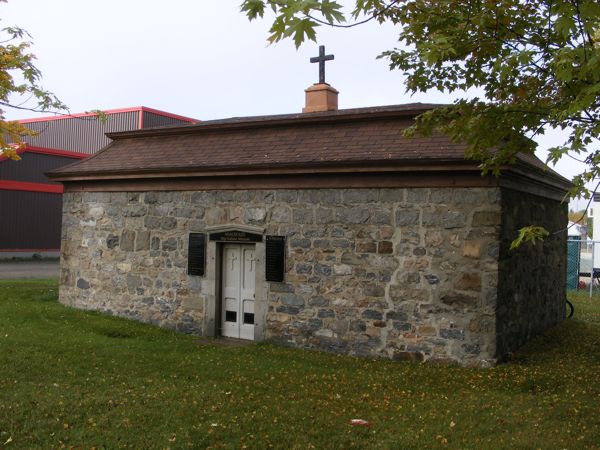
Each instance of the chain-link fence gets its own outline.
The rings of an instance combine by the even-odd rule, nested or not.
[[[581,291],[588,292],[590,297],[595,294],[600,294],[600,241],[574,239],[570,238],[567,242],[567,273],[566,282],[568,291]]]

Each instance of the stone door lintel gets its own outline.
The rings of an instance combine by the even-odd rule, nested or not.
[[[205,231],[208,233],[224,232],[231,231],[238,231],[255,234],[264,234],[266,228],[262,227],[258,227],[249,225],[235,224],[231,224],[229,225],[215,225],[206,227]]]

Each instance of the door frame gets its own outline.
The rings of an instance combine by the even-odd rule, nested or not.
[[[245,340],[254,340],[254,334],[256,319],[254,311],[256,302],[256,291],[255,287],[256,279],[255,275],[256,271],[256,243],[220,242],[222,259],[220,267],[221,271],[221,279],[220,284],[221,288],[220,307],[218,311],[220,330],[220,336],[240,339]],[[225,309],[225,276],[224,274],[229,263],[225,261],[226,249],[234,247],[239,253],[239,257],[236,264],[239,270],[238,274],[239,276],[235,286],[238,293],[236,297],[237,302],[236,309],[236,318],[234,327],[229,326],[230,333],[237,335],[235,336],[226,335],[225,330],[228,326],[224,316]],[[246,251],[251,249],[252,253],[253,278],[252,297],[244,295],[244,284],[246,264]],[[245,323],[245,302],[250,299],[252,303],[252,309],[253,321],[251,325]],[[247,290],[245,294],[250,294]]]
[[[221,324],[222,294],[221,290],[222,276],[222,249],[224,243],[255,244],[255,258],[256,262],[255,279],[255,318],[254,341],[261,341],[265,340],[266,317],[268,309],[267,284],[265,277],[265,253],[264,228],[244,225],[221,225],[206,227],[206,232],[211,233],[234,231],[262,235],[263,239],[259,242],[237,242],[213,240],[207,240],[207,266],[205,283],[202,287],[202,291],[206,293],[204,297],[204,321],[203,332],[204,336],[221,337]]]

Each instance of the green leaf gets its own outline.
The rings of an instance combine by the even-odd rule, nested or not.
[[[542,241],[550,234],[545,228],[538,226],[527,226],[520,229],[517,237],[512,242],[510,248],[512,250],[519,248],[522,244],[527,243],[534,245],[538,242]]]
[[[100,122],[104,124],[107,123],[108,117],[105,112],[97,109],[93,109],[95,110],[87,111],[85,112],[88,113],[93,114],[95,118],[97,118]]]
[[[345,17],[341,11],[342,6],[334,1],[329,1],[325,0],[321,3],[320,12],[324,16],[325,20],[331,24],[336,23],[341,23],[346,21]]]
[[[558,18],[555,23],[556,29],[563,37],[567,38],[572,32],[576,28],[575,19],[571,16],[566,15]]]
[[[253,20],[259,17],[263,18],[264,12],[265,4],[263,0],[244,0],[241,6],[241,11],[245,13],[249,20]]]
[[[580,16],[582,20],[586,20],[590,19],[597,23],[600,16],[600,3],[594,0],[593,1],[587,0],[589,1],[580,1],[579,6]]]
[[[296,47],[299,48],[306,38],[316,42],[316,33],[315,28],[319,25],[309,18],[299,19],[295,18],[290,21],[291,22],[286,30],[285,29],[284,35],[285,37],[292,36]]]

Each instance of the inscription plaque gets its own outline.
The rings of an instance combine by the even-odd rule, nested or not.
[[[265,277],[267,281],[278,282],[282,282],[284,279],[285,265],[285,236],[266,236],[265,252],[266,250],[265,259]]]
[[[188,275],[204,276],[205,272],[206,236],[204,233],[190,233],[189,237],[188,254]]]
[[[261,234],[250,233],[242,231],[233,230],[229,231],[210,233],[209,238],[211,241],[232,242],[262,242],[263,238]]]

